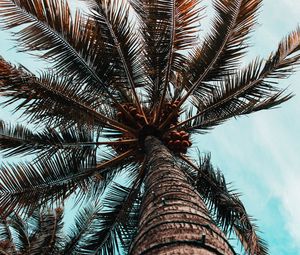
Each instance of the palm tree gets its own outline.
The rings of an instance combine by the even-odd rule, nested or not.
[[[277,49],[265,60],[256,59],[243,68],[239,68],[246,52],[248,39],[255,23],[261,0],[214,0],[215,15],[210,32],[203,38],[198,39],[198,30],[202,9],[200,0],[82,0],[88,8],[88,12],[72,11],[65,0],[0,0],[0,14],[2,28],[11,30],[21,51],[29,52],[51,63],[51,67],[36,73],[21,65],[15,66],[3,59],[0,60],[0,95],[6,99],[5,105],[9,105],[26,117],[25,125],[14,125],[0,121],[0,146],[5,156],[31,155],[30,162],[3,164],[0,173],[0,213],[5,220],[13,211],[22,215],[31,215],[38,208],[61,203],[75,193],[77,201],[99,200],[103,204],[104,212],[94,226],[90,226],[89,216],[83,225],[95,231],[84,238],[85,245],[65,254],[110,254],[126,252],[132,254],[236,254],[227,239],[235,234],[248,254],[267,254],[266,244],[257,234],[257,228],[252,222],[237,194],[230,190],[222,174],[212,166],[208,154],[197,162],[186,153],[192,145],[191,138],[204,133],[231,118],[274,107],[290,99],[291,95],[276,86],[278,80],[290,76],[300,59],[300,28],[295,30],[281,41]]]

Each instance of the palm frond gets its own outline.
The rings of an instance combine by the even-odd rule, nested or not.
[[[36,255],[45,254],[58,254],[61,249],[63,235],[62,230],[63,224],[62,220],[63,216],[63,210],[60,208],[56,208],[55,211],[49,209],[43,210],[35,210],[30,217],[22,217],[25,215],[20,215],[16,213],[11,214],[3,224],[5,225],[6,232],[9,231],[9,233],[6,240],[11,240],[10,244],[0,248],[1,254],[13,255],[24,254]]]
[[[260,0],[235,0],[231,1],[225,0],[215,0],[214,4],[216,15],[212,26],[212,30],[204,39],[203,44],[195,48],[193,53],[190,57],[191,60],[188,72],[191,77],[191,83],[187,82],[186,85],[189,95],[195,91],[194,95],[198,96],[200,102],[203,97],[207,92],[208,88],[212,89],[214,88],[202,82],[221,80],[223,77],[233,73],[238,66],[241,58],[244,54],[247,47],[246,42],[253,27],[256,22],[256,17],[262,1]]]
[[[174,35],[172,43],[171,33],[174,31],[175,25],[174,18],[174,7],[175,1],[160,0],[150,1],[143,0],[138,3],[138,1],[134,1],[137,8],[141,11],[137,14],[140,16],[141,24],[141,31],[145,44],[145,49],[144,51],[146,59],[146,71],[151,81],[147,89],[149,93],[150,100],[152,105],[159,103],[160,97],[163,91],[166,74],[166,68],[168,64],[171,46],[174,42]]]
[[[36,207],[45,207],[46,203],[53,205],[59,204],[77,190],[80,191],[75,195],[79,199],[92,197],[93,198],[97,195],[101,194],[102,190],[108,185],[116,174],[121,171],[126,171],[131,165],[135,170],[135,164],[132,165],[132,157],[134,153],[133,148],[119,155],[109,155],[108,160],[103,160],[97,163],[94,154],[90,155],[86,158],[81,154],[65,155],[62,153],[56,154],[50,159],[40,159],[33,164],[25,163],[3,165],[0,172],[0,215],[7,216],[13,211],[18,212],[31,213]],[[97,183],[93,186],[95,175]]]
[[[77,194],[77,201],[88,201],[88,202],[97,200],[101,196],[105,193],[110,186],[116,176],[120,176],[130,173],[134,175],[139,169],[139,163],[132,162],[132,156],[135,154],[131,151],[129,151],[117,156],[115,154],[107,155],[107,157],[102,164],[97,165],[96,169],[92,169],[87,172],[92,172],[88,175],[92,176],[92,182],[90,182],[86,185],[82,186],[81,190],[83,190],[82,194]]]
[[[41,56],[44,59],[50,59],[54,66],[60,73],[67,74],[71,77],[76,77],[79,81],[76,88],[84,86],[92,93],[100,94],[102,98],[107,100],[113,103],[124,111],[119,101],[115,98],[120,96],[120,91],[124,86],[124,79],[120,76],[121,71],[119,60],[112,56],[116,56],[116,49],[111,41],[107,40],[107,27],[99,26],[98,15],[95,20],[92,14],[88,19],[77,12],[75,16],[71,14],[67,1],[55,1],[43,0],[42,3],[35,2],[34,6],[29,6],[32,5],[27,3],[17,6],[27,12],[33,19],[33,32],[35,36],[35,20],[37,27],[40,27],[45,37],[46,45],[38,40],[33,50],[43,51],[47,52]],[[138,43],[133,37],[131,41],[127,38],[131,42],[130,54],[134,60],[133,74],[138,81],[142,72],[138,72],[140,64],[137,47]],[[22,34],[23,30],[16,34],[19,35],[19,41],[23,42],[25,46],[28,45],[27,49],[32,50],[30,44],[33,41],[31,37],[27,37]],[[30,2],[30,0],[23,0],[23,2]],[[28,35],[28,30],[23,32]],[[130,32],[125,36],[130,37]],[[31,26],[27,27],[31,32]],[[54,43],[48,43],[54,41]]]
[[[111,48],[103,38],[103,34],[97,30],[96,21],[92,19],[85,19],[78,11],[73,17],[66,0],[61,1],[57,0],[53,1],[45,0],[41,1],[21,0],[2,0],[0,3],[0,17],[3,21],[3,29],[10,29],[24,25],[28,25],[19,31],[13,33],[17,41],[19,46],[25,50],[41,53],[41,58],[49,60],[57,71],[64,74],[77,79],[77,83],[72,85],[78,89],[85,87],[91,93],[99,93],[104,98],[122,108],[119,103],[115,98],[119,93],[111,87],[115,83],[111,73],[116,69],[111,61]]]
[[[161,112],[163,103],[165,99],[167,91],[170,85],[170,79],[172,76],[172,72],[176,71],[182,71],[186,65],[182,51],[190,48],[195,45],[198,30],[197,30],[199,19],[199,15],[200,9],[198,0],[174,0],[170,1],[170,5],[171,10],[170,14],[169,29],[170,39],[168,53],[168,59],[165,70],[165,77],[163,77],[163,83],[162,94],[160,98],[159,108],[157,114],[159,117]]]
[[[61,254],[67,255],[79,252],[78,250],[79,248],[82,244],[85,234],[93,228],[93,223],[98,220],[98,215],[102,207],[98,204],[88,204],[90,205],[86,205],[83,209],[79,210],[75,216],[75,222],[73,226],[68,230],[67,235],[68,240],[66,241],[65,245],[62,250]]]
[[[82,155],[74,155],[68,157],[61,154],[57,154],[49,160],[43,158],[34,164],[24,163],[5,165],[2,166],[0,174],[1,189],[0,190],[1,195],[0,202],[0,214],[5,216],[10,214],[12,211],[17,212],[21,211],[26,213],[31,212],[38,206],[44,206],[48,201],[52,204],[58,203],[70,195],[79,187],[85,183],[86,179],[90,178],[93,172],[90,170],[87,174],[84,170],[87,168],[91,169],[90,164],[94,162],[88,163],[82,162]]]
[[[105,55],[105,46],[100,38],[98,33],[94,30],[94,21],[90,19],[86,19],[78,13],[74,16],[71,15],[71,11],[66,1],[55,0],[55,1],[44,0],[40,1],[24,0],[0,0],[0,17],[2,20],[2,29],[10,29],[20,27],[25,24],[26,26],[14,34],[20,48],[40,53],[42,58],[50,60],[58,71],[66,73],[71,77],[75,75],[80,78],[82,84],[87,84],[92,90],[100,92],[105,90],[106,94],[109,90],[108,85],[102,80],[106,75],[107,70],[111,68],[107,61],[109,58],[102,57]]]
[[[227,234],[235,233],[239,239],[245,250],[250,255],[268,255],[268,250],[265,241],[257,235],[258,230],[257,226],[253,223],[253,219],[248,215],[244,206],[240,199],[238,194],[233,192],[228,186],[222,173],[213,167],[210,161],[210,155],[206,155],[205,157],[199,157],[199,166],[197,166],[190,161],[183,157],[186,165],[185,169],[193,183],[194,186],[202,197],[211,211],[216,220]]]
[[[98,26],[105,38],[107,44],[111,45],[112,49],[110,58],[113,58],[115,66],[115,82],[120,85],[115,85],[118,89],[118,86],[130,89],[134,98],[136,105],[141,113],[143,113],[140,103],[140,99],[135,89],[138,87],[144,86],[147,81],[144,76],[143,66],[144,60],[142,52],[142,44],[139,37],[130,25],[129,8],[128,2],[123,0],[121,1],[111,0],[107,1],[95,0],[95,5],[93,9],[93,15],[96,21],[96,26]]]
[[[31,243],[30,250],[30,254],[34,255],[45,254],[58,254],[61,249],[63,241],[63,236],[62,232],[63,224],[63,208],[57,208],[55,212],[49,211],[45,211],[40,214],[39,218],[38,227],[35,231],[30,238]]]
[[[42,157],[50,157],[57,152],[63,150],[69,153],[83,153],[83,155],[91,155],[97,144],[98,143],[93,142],[93,132],[87,128],[81,127],[77,128],[75,127],[60,129],[55,129],[47,128],[43,131],[39,132],[33,132],[29,129],[19,124],[15,125],[7,124],[0,120],[0,147],[5,156],[11,157],[10,156],[36,154]]]
[[[199,29],[199,22],[201,17],[201,13],[204,8],[200,6],[202,2],[199,0],[176,0],[176,14],[175,19],[176,23],[175,25],[176,29],[175,34],[175,48],[177,52],[181,52],[181,51],[189,49],[196,45]]]
[[[130,189],[116,184],[114,184],[109,190],[104,199],[103,206],[93,208],[89,215],[79,215],[81,222],[86,222],[87,219],[89,225],[88,228],[80,223],[79,227],[78,217],[76,223],[78,228],[73,233],[70,237],[76,236],[73,242],[70,240],[66,248],[72,249],[79,254],[115,254],[116,250],[124,235],[130,234],[122,225],[118,218],[118,215],[123,208],[122,204],[129,195]],[[64,250],[65,253],[68,250]]]
[[[211,212],[212,223],[230,237],[235,233],[247,253],[251,255],[267,255],[266,243],[257,235],[257,228],[240,200],[239,195],[229,188],[221,172],[213,167],[208,156],[201,158],[198,166],[184,156],[191,145],[190,134],[205,132],[231,118],[274,107],[289,99],[292,95],[277,87],[277,79],[288,78],[300,61],[300,27],[285,38],[267,60],[254,60],[245,69],[238,70],[238,66],[248,47],[248,37],[255,23],[262,0],[214,0],[215,14],[211,30],[202,41],[198,40],[198,25],[202,8],[200,0],[81,0],[89,10],[83,14],[80,7],[75,13],[69,6],[69,0],[0,0],[0,24],[4,30],[11,31],[19,50],[34,55],[47,62],[47,67],[40,73],[31,71],[22,66],[15,66],[0,58],[0,94],[5,100],[3,104],[22,114],[28,126],[7,124],[0,120],[0,150],[7,156],[30,156],[31,162],[3,164],[0,169],[0,253],[31,254],[111,254],[131,253],[129,248],[137,231],[139,213],[149,157],[144,140],[151,136],[157,137],[174,155],[174,164],[181,163],[188,177]],[[88,204],[76,216],[74,226],[69,232],[64,246],[62,231],[63,208],[59,207],[54,213],[47,207],[61,206],[71,194],[76,203]],[[121,184],[115,182],[122,178]]]
[[[136,229],[136,225],[131,221],[127,221],[128,217],[133,218],[132,214],[136,214],[136,210],[132,210],[138,197],[140,184],[136,183],[132,188],[127,188],[118,184],[111,186],[103,201],[103,210],[98,213],[97,217],[97,221],[94,222],[94,227],[90,229],[87,240],[83,242],[79,250],[81,254],[113,254],[120,253],[120,247],[128,248],[128,244],[135,233]]]
[[[24,113],[29,116],[33,122],[48,122],[48,125],[69,125],[78,123],[97,124],[104,127],[116,128],[117,130],[133,132],[131,128],[126,129],[124,125],[114,120],[114,112],[109,105],[95,96],[90,96],[90,92],[83,89],[78,91],[73,85],[78,81],[67,77],[63,78],[56,74],[52,73],[45,73],[38,77],[20,68],[16,68],[1,58],[0,63],[0,95],[10,97],[5,103],[8,105],[15,102],[20,103],[16,107],[15,111],[19,110],[23,107]]]
[[[12,229],[12,232],[14,244],[17,250],[22,253],[25,254],[28,252],[29,252],[30,247],[29,232],[27,224],[25,222],[18,214],[14,213],[9,218],[9,225]]]
[[[129,214],[127,215],[126,228],[129,229],[130,229],[130,235],[124,236],[122,242],[123,240],[122,247],[123,249],[125,254],[129,254],[132,243],[134,239],[137,234],[138,230],[138,226],[140,217],[140,210],[142,198],[142,194],[138,194],[135,201],[132,204],[131,210]]]
[[[163,77],[162,95],[160,96],[160,100],[157,113],[157,117],[161,115],[162,107],[165,100],[166,94],[169,87],[169,81],[171,74],[173,61],[174,61],[175,42],[176,24],[176,5],[175,0],[171,0],[173,1],[170,1],[170,14],[169,29],[170,39],[168,53],[168,59],[166,65],[166,71],[165,77]]]
[[[284,93],[285,91],[276,87],[277,79],[282,79],[287,77],[294,72],[294,67],[299,64],[300,58],[300,30],[299,28],[288,36],[280,43],[276,52],[271,54],[265,62],[258,60],[253,61],[249,66],[234,75],[231,75],[222,81],[220,81],[209,97],[204,100],[197,106],[198,110],[197,114],[177,125],[180,126],[195,120],[190,129],[200,129],[204,127],[211,127],[232,117],[274,107],[285,101],[289,100],[292,95]]]
[[[11,232],[8,225],[7,219],[2,219],[1,217],[0,226],[0,240],[11,240],[12,238]]]
[[[15,254],[17,253],[15,243],[14,245],[12,233],[10,228],[9,227],[9,223],[8,219],[4,219],[0,218],[0,251],[3,252],[8,252],[3,254]]]

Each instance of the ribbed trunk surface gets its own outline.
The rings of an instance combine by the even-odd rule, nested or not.
[[[165,146],[157,139],[151,136],[146,138],[145,144],[145,148],[148,160],[148,171],[145,182],[145,193],[142,204],[139,225],[138,233],[131,247],[130,255],[174,255],[180,254],[184,255],[199,254],[203,255],[222,254],[230,255],[235,254],[222,232],[213,224],[208,212],[201,198],[189,183],[185,175],[175,163],[173,156]]]

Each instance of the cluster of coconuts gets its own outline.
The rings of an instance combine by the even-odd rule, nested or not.
[[[0,249],[6,250],[6,249],[10,248],[11,244],[12,243],[8,240],[1,240],[0,243]]]
[[[188,148],[192,145],[190,140],[190,136],[186,131],[182,131],[172,130],[168,135],[164,137],[163,142],[169,149],[175,153],[186,153]],[[136,123],[134,123],[121,111],[117,111],[117,118],[120,122],[125,124],[129,126],[144,126],[146,123],[145,117],[139,112],[138,108],[131,104],[126,103],[121,106],[132,116]],[[163,104],[163,106],[160,117],[162,121],[166,120],[171,113],[176,109],[177,111],[167,125],[169,128],[177,124],[180,113],[178,108],[177,110],[178,105],[180,101],[178,98],[177,100]],[[112,146],[115,151],[120,154],[125,152],[130,149],[130,145],[126,144],[116,145]],[[124,136],[119,140],[125,140],[129,138]]]
[[[136,122],[138,124],[142,126],[144,126],[146,123],[145,117],[143,115],[136,106],[132,105],[134,104],[124,103],[126,104],[122,104],[122,106],[133,118]],[[163,120],[167,119],[168,117],[172,112],[178,105],[180,101],[181,100],[176,100],[173,102],[168,102],[164,104],[162,110],[160,118]],[[126,124],[130,126],[133,124],[125,113],[121,111],[117,111],[117,119],[122,123]],[[178,110],[177,112],[169,122],[169,126],[176,124],[178,120],[179,114]],[[148,112],[144,110],[146,114]]]
[[[175,100],[173,103],[169,102],[165,104],[162,112],[162,116],[161,119],[163,119],[163,120],[167,118],[177,106],[179,104],[180,100]],[[179,115],[179,114],[178,110],[177,112],[170,121],[169,125],[176,124],[177,124],[178,119]]]
[[[146,121],[144,117],[138,110],[134,105],[130,104],[123,104],[122,107],[134,118],[136,122],[142,125],[145,125],[146,123]],[[132,123],[128,118],[123,112],[119,111],[118,113],[117,111],[117,117],[119,121],[128,125],[130,122],[132,126]]]
[[[178,131],[174,130],[170,132],[168,136],[165,137],[164,142],[167,147],[172,151],[176,153],[185,153],[187,152],[187,148],[191,146],[192,144],[192,142],[190,140],[190,136],[187,132],[183,131]]]

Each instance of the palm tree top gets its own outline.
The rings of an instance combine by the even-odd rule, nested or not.
[[[59,203],[72,194],[77,193],[78,198],[96,197],[111,184],[114,177],[126,175],[129,187],[115,219],[123,221],[142,190],[144,178],[147,171],[147,163],[145,155],[145,139],[150,136],[158,138],[174,155],[177,161],[194,169],[190,174],[190,178],[196,178],[195,185],[206,179],[198,188],[201,194],[206,194],[216,210],[217,218],[226,229],[234,230],[249,252],[265,251],[264,245],[256,236],[255,229],[236,195],[229,192],[220,175],[215,175],[214,169],[207,163],[196,166],[187,154],[194,135],[201,134],[231,118],[274,107],[290,99],[292,95],[277,86],[277,80],[290,76],[300,59],[300,28],[296,29],[281,41],[277,48],[266,60],[256,59],[241,69],[241,62],[246,53],[249,37],[255,24],[261,0],[214,0],[215,16],[209,33],[203,39],[198,36],[203,8],[200,0],[93,0],[82,1],[88,6],[89,12],[77,11],[73,13],[66,0],[0,0],[0,11],[1,27],[11,31],[21,51],[33,54],[51,63],[51,67],[37,74],[20,65],[16,66],[0,58],[0,95],[6,99],[5,105],[11,105],[25,117],[31,126],[10,124],[0,121],[0,146],[5,156],[34,155],[34,162],[3,165],[0,174],[0,213],[6,217],[13,211],[32,212],[38,204]],[[221,194],[234,204],[229,211],[222,211],[221,202],[215,194]],[[236,222],[240,215],[244,216],[245,222]]]

